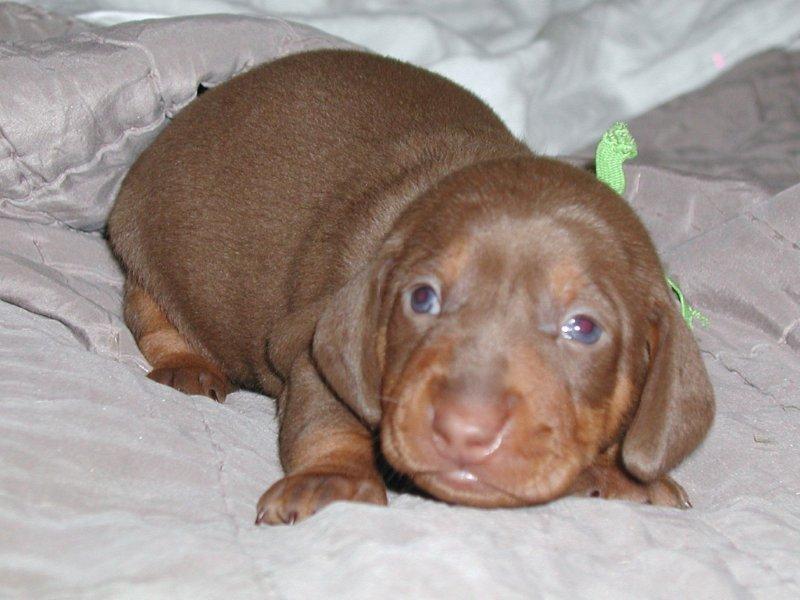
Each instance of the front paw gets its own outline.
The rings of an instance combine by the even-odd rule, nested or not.
[[[208,365],[197,363],[159,365],[150,372],[146,377],[157,382],[171,387],[189,395],[202,395],[222,403],[231,390],[231,386],[226,377]]]
[[[624,500],[632,502],[685,509],[690,508],[691,504],[685,490],[668,475],[652,482],[644,483],[637,481],[619,469],[615,468],[593,466],[585,470],[580,476],[572,492],[575,495]]]
[[[386,491],[382,481],[378,478],[356,476],[334,473],[297,473],[283,478],[268,489],[261,497],[257,506],[256,524],[293,524],[314,514],[329,504],[338,501],[349,501],[370,503],[382,505],[387,505]]]

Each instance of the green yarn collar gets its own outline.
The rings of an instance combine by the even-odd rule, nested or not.
[[[622,166],[625,161],[636,157],[638,153],[636,143],[627,126],[624,122],[616,122],[604,133],[596,149],[596,174],[599,180],[606,184],[618,194],[624,194],[626,187],[624,172]],[[666,281],[679,300],[681,313],[687,325],[691,329],[695,320],[704,326],[708,326],[708,318],[688,303],[684,295],[678,286],[668,275]]]

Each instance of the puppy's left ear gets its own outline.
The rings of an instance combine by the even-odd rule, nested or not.
[[[380,390],[384,358],[385,328],[382,324],[383,302],[386,281],[394,261],[392,257],[384,254],[356,275],[331,297],[318,320],[313,340],[312,353],[315,362],[324,379],[342,401],[367,424],[375,428],[381,417]]]
[[[713,421],[714,411],[714,394],[693,335],[675,307],[670,303],[662,303],[654,328],[650,351],[650,365],[637,410],[623,441],[622,452],[623,462],[628,471],[643,482],[658,479],[680,463],[703,439]]]

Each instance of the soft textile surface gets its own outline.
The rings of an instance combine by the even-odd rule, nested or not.
[[[325,46],[354,46],[307,27],[277,19],[268,20],[238,17],[200,18],[125,25],[100,31],[89,29],[67,37],[49,38],[54,28],[54,17],[45,17],[42,27],[35,12],[7,3],[4,20],[9,22],[10,37],[20,38],[28,27],[33,40],[45,41],[0,47],[0,68],[6,93],[0,95],[0,118],[2,122],[2,143],[0,147],[0,215],[22,217],[42,222],[56,221],[83,230],[102,229],[117,188],[132,160],[152,140],[171,117],[196,96],[198,85],[212,86],[258,63],[294,52]]]
[[[598,138],[611,121],[636,115],[686,91],[695,89],[738,61],[765,49],[800,44],[800,4],[795,0],[551,0],[165,0],[30,0],[33,4],[105,24],[139,18],[218,12],[274,15],[309,24],[379,52],[419,64],[461,82],[487,100],[513,130],[539,151],[551,154],[569,153]]]
[[[800,598],[800,397],[800,207],[798,54],[771,52],[744,63],[713,84],[630,122],[642,154],[628,169],[629,198],[653,234],[667,266],[712,324],[696,332],[719,399],[718,419],[707,441],[676,473],[695,503],[690,512],[572,497],[534,508],[490,511],[448,506],[410,495],[393,495],[390,508],[338,503],[296,527],[256,528],[252,524],[257,496],[280,476],[272,403],[257,394],[238,392],[222,405],[160,386],[144,378],[146,366],[120,316],[122,277],[99,232],[122,173],[170,116],[192,98],[198,83],[215,84],[256,62],[308,47],[344,44],[319,32],[281,21],[220,17],[128,24],[102,30],[9,5],[0,7],[0,40],[14,40],[0,47],[0,597],[263,598],[493,598],[497,597],[596,598]],[[695,36],[722,14],[710,9],[692,31]],[[577,21],[592,10],[573,2]]]

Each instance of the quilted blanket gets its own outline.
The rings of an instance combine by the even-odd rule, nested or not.
[[[690,511],[569,497],[543,506],[509,510],[484,510],[451,506],[409,494],[393,494],[388,508],[338,502],[298,526],[254,527],[255,500],[279,476],[273,401],[250,391],[233,393],[224,405],[185,395],[144,378],[148,369],[121,317],[122,275],[103,238],[104,223],[122,176],[139,153],[202,86],[214,86],[257,63],[305,49],[354,45],[307,25],[276,18],[213,15],[126,22],[109,28],[12,3],[0,4],[0,598],[800,598],[800,91],[800,53],[777,49],[744,60],[707,85],[629,121],[641,156],[627,167],[628,198],[651,232],[668,270],[710,323],[694,329],[718,397],[718,416],[707,441],[674,473],[695,503]],[[586,156],[573,137],[574,161]]]

